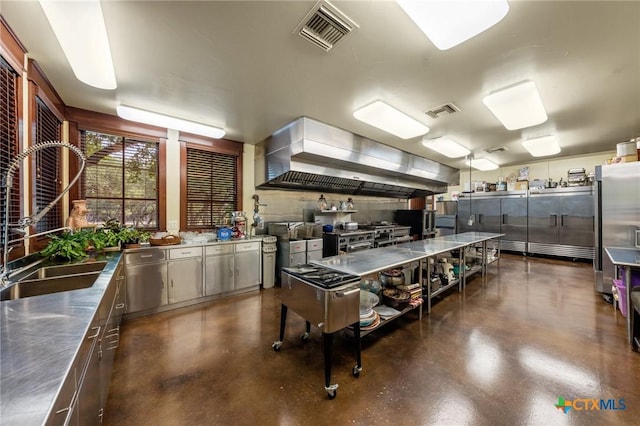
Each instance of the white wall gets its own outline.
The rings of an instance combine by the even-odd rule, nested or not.
[[[594,172],[596,165],[602,165],[617,154],[614,150],[601,153],[542,161],[535,161],[518,165],[502,167],[495,170],[482,172],[477,170],[472,170],[470,179],[469,169],[461,169],[460,174],[460,185],[456,186],[449,186],[446,194],[443,194],[445,200],[450,200],[452,192],[457,191],[462,192],[465,188],[465,183],[477,181],[485,181],[491,183],[497,182],[501,176],[505,178],[512,176],[517,177],[521,168],[529,167],[529,180],[537,179],[546,180],[550,178],[556,183],[562,178],[567,182],[568,174],[568,170],[572,168],[584,168],[587,173]]]

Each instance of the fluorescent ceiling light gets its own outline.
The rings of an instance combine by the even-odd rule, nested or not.
[[[452,139],[446,136],[430,139],[423,139],[422,144],[426,147],[435,151],[450,158],[457,158],[466,156],[470,154],[469,150]]]
[[[117,106],[117,113],[120,118],[166,128],[210,137],[218,139],[223,137],[226,133],[223,129],[168,116],[123,105]]]
[[[497,169],[499,166],[489,160],[482,158],[477,158],[479,159],[466,160],[465,163],[468,166],[470,166],[478,170],[484,171],[493,170]]]
[[[85,84],[102,89],[115,89],[117,86],[110,48],[100,2],[99,0],[72,1],[38,0],[76,77]]]
[[[488,108],[504,126],[507,130],[513,130],[528,127],[542,123],[547,120],[547,115],[535,83],[532,81],[525,81],[490,94],[483,98],[483,102]]]
[[[525,140],[521,143],[527,151],[534,157],[539,157],[551,155],[559,153],[561,150],[555,136],[551,135],[540,137]]]
[[[430,129],[425,125],[383,102],[378,100],[359,109],[353,113],[354,117],[370,125],[397,136],[403,139],[407,139],[426,134]]]
[[[491,27],[504,18],[509,10],[509,6],[506,0],[484,1],[433,1],[395,0],[399,5],[439,50],[447,50],[475,36]]]

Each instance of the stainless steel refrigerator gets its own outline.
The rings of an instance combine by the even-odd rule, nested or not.
[[[595,170],[595,221],[596,227],[595,243],[596,247],[594,260],[595,288],[598,292],[611,294],[612,281],[615,277],[615,269],[603,248],[608,247],[636,247],[636,233],[640,228],[640,162],[634,162],[609,165],[597,166]]]

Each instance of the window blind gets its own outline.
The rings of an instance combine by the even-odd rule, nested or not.
[[[186,221],[188,229],[211,228],[224,223],[225,214],[237,210],[238,202],[237,156],[224,154],[188,147],[187,152],[187,216]]]
[[[20,173],[15,173],[10,195],[10,200],[8,200],[4,185],[4,179],[9,165],[12,160],[18,153],[18,104],[17,106],[18,75],[0,55],[0,176],[0,182],[2,182],[2,196],[0,200],[0,244],[4,247],[4,224],[8,222],[5,217],[6,206],[7,200],[9,203],[9,223],[16,223],[20,216]],[[16,238],[17,236],[9,234],[9,239]]]
[[[61,147],[55,147],[40,150],[35,153],[35,180],[34,213],[39,212],[57,197],[62,190],[61,167]],[[61,133],[61,123],[54,114],[39,97],[36,97],[36,132],[35,143],[50,141],[59,141]],[[36,232],[42,232],[62,227],[62,215],[60,201],[36,224]]]

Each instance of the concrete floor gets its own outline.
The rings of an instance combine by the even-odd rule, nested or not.
[[[313,327],[310,340],[304,344],[299,337],[304,330],[304,321],[290,310],[284,344],[277,354],[270,346],[278,337],[280,306],[278,287],[124,322],[104,419],[104,425],[520,425],[638,424],[640,416],[640,354],[632,352],[626,340],[625,319],[593,291],[592,265],[504,254],[499,266],[491,265],[486,279],[476,276],[461,294],[451,288],[420,321],[412,312],[363,338],[363,371],[358,379],[351,374],[355,362],[353,341],[343,332],[335,332],[332,382],[340,384],[335,400],[328,400],[324,387],[321,333]],[[576,405],[566,414],[556,408],[560,396]],[[602,400],[619,410],[595,409],[591,400]]]

